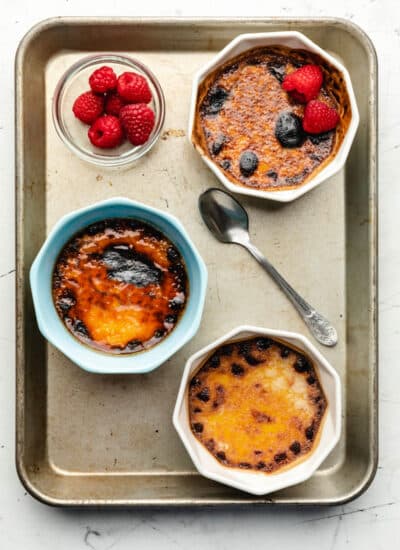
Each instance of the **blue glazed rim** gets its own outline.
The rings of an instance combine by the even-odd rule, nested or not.
[[[147,373],[155,369],[165,362],[191,339],[196,333],[200,324],[204,306],[208,277],[206,265],[180,221],[168,213],[132,200],[120,197],[115,197],[72,212],[61,218],[52,229],[37,255],[30,269],[30,283],[38,327],[43,336],[71,360],[86,371],[99,374]],[[118,217],[132,218],[148,223],[166,235],[178,248],[185,262],[188,273],[190,287],[189,292],[189,299],[183,314],[173,331],[157,345],[145,351],[128,355],[113,355],[97,351],[82,343],[70,333],[58,315],[52,299],[52,274],[55,263],[62,248],[74,234],[91,224],[105,219]]]

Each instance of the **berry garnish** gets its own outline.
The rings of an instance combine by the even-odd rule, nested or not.
[[[317,100],[312,100],[306,105],[304,113],[303,123],[303,127],[306,132],[312,134],[318,134],[326,132],[335,128],[340,120],[338,112],[334,108],[330,107],[325,103]]]
[[[105,100],[105,105],[104,109],[106,113],[111,115],[118,116],[122,107],[127,103],[121,98],[117,92],[110,92],[112,93],[108,94]]]
[[[75,101],[72,108],[74,114],[78,119],[87,124],[91,124],[102,114],[104,107],[104,100],[102,96],[98,96],[91,91],[89,91],[80,95]]]
[[[133,72],[124,72],[118,77],[117,87],[118,93],[125,101],[133,103],[150,103],[152,96],[147,80],[143,76]]]
[[[323,75],[320,66],[308,64],[286,75],[283,80],[282,85],[283,89],[290,93],[293,99],[301,103],[305,103],[317,97],[323,82]]]
[[[129,141],[134,145],[142,145],[147,141],[154,127],[155,117],[154,113],[148,106],[143,103],[138,103],[136,104],[130,104],[123,107],[120,112],[120,119],[124,130]]]
[[[276,122],[275,129],[275,135],[276,137],[283,147],[291,148],[300,146],[304,139],[304,134],[300,118],[292,112],[282,112],[279,116]]]
[[[121,144],[124,136],[120,121],[117,117],[110,115],[105,115],[98,118],[89,129],[88,136],[92,144],[100,148],[112,148]]]
[[[115,73],[111,67],[103,66],[92,73],[89,79],[89,84],[92,90],[97,93],[105,93],[116,88],[117,82],[117,77]]]
[[[240,170],[243,176],[248,177],[254,173],[258,166],[258,158],[256,154],[252,151],[245,151],[241,154],[239,164]]]

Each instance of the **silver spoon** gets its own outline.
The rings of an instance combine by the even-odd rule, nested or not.
[[[263,255],[250,241],[248,229],[249,225],[247,212],[235,198],[228,193],[216,188],[210,188],[199,197],[199,208],[203,219],[211,233],[221,242],[238,244],[246,248],[272,278],[286,295],[295,307],[316,339],[325,346],[335,346],[338,339],[336,330],[329,321],[312,307],[296,292]]]

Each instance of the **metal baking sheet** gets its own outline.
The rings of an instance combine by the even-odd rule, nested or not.
[[[212,19],[58,18],[36,25],[21,42],[16,63],[17,308],[17,468],[23,484],[38,499],[54,505],[157,505],[244,505],[253,503],[338,504],[357,497],[373,479],[377,462],[377,325],[376,302],[377,247],[376,112],[376,57],[370,41],[356,25],[338,19]],[[344,428],[341,442],[310,481],[265,497],[254,497],[208,480],[198,475],[173,429],[171,415],[183,367],[189,354],[239,324],[248,323],[309,333],[283,295],[241,248],[217,243],[203,226],[196,206],[199,193],[218,183],[185,137],[193,72],[240,32],[298,29],[343,60],[351,73],[361,115],[360,127],[345,170],[292,204],[281,204],[241,197],[250,214],[252,238],[300,293],[332,320],[339,331],[339,346],[322,350],[340,374],[345,389]],[[28,281],[29,268],[49,229],[63,214],[104,198],[123,195],[169,211],[182,219],[209,267],[209,286],[203,321],[197,336],[164,365],[149,375],[113,376],[92,375],[79,369],[40,336],[35,320]],[[117,51],[132,55],[151,67],[165,91],[167,112],[163,136],[151,152],[127,171],[108,171],[83,163],[65,148],[57,137],[51,119],[51,99],[57,81],[66,68],[82,56],[97,51]]]

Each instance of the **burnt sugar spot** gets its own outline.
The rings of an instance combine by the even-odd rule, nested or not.
[[[307,359],[303,356],[299,356],[295,362],[294,364],[294,368],[296,372],[301,373],[308,372],[310,369],[310,365]]]
[[[196,395],[198,399],[204,402],[208,402],[210,399],[210,391],[208,387],[206,387],[196,394]]]
[[[162,278],[162,273],[160,269],[156,267],[152,261],[146,256],[137,252],[127,244],[119,244],[117,245],[112,245],[106,248],[103,254],[103,260],[107,268],[108,277],[117,281],[132,284],[139,287],[144,287],[153,284],[159,284]]]
[[[298,441],[294,441],[290,446],[289,448],[295,455],[299,454],[301,450],[301,446],[299,442]]]
[[[217,86],[210,89],[207,94],[202,104],[201,108],[203,115],[214,115],[218,114],[223,107],[225,102],[229,95],[228,91],[223,88],[219,86]]]
[[[252,409],[251,412],[252,417],[254,418],[256,422],[261,423],[271,423],[275,420],[272,417],[264,412],[254,409]]]
[[[232,363],[231,367],[231,371],[233,375],[238,376],[243,376],[245,370],[240,364],[236,363]]]

